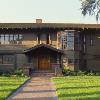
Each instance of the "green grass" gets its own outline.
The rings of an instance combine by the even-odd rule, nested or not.
[[[55,83],[55,85],[56,87],[59,100],[100,100],[100,76],[70,76],[66,77],[57,77],[53,78],[53,80]]]
[[[10,94],[22,84],[26,81],[25,80],[29,79],[28,78],[20,77],[6,77],[0,76],[0,100],[5,100],[6,97]]]

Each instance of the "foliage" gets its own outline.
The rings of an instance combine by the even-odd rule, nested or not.
[[[78,72],[77,70],[77,76],[82,76],[86,75],[86,72],[84,71],[79,70]]]
[[[62,71],[64,76],[100,76],[100,72],[96,72],[88,71],[80,71],[82,70],[77,71],[73,71],[69,69],[69,68],[64,66]]]
[[[24,76],[23,70],[21,68],[17,68],[16,71],[15,69],[13,74],[19,76]]]
[[[57,77],[53,78],[53,80],[55,83],[56,88],[58,96],[58,99],[61,100],[100,100],[100,83],[99,85],[100,81],[100,76],[68,76],[64,77]]]
[[[62,71],[65,76],[69,75],[71,71],[70,70],[69,68],[64,66]]]
[[[100,17],[100,0],[81,0],[81,4],[82,8],[81,6],[82,13],[84,16],[88,14],[89,15],[95,15],[96,17],[97,22],[98,21]]]
[[[29,78],[27,77],[10,77],[0,76],[0,100],[5,100],[6,96],[7,98],[9,94],[10,94],[15,90]]]
[[[3,76],[9,77],[12,76],[25,76],[23,71],[22,68],[18,68],[12,71],[10,71],[0,72],[0,75]]]

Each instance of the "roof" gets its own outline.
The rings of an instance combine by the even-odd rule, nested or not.
[[[81,29],[88,28],[93,29],[91,28],[96,29],[100,29],[100,24],[84,24],[76,23],[78,24],[74,23],[0,23],[0,28],[20,28],[18,29],[23,28],[27,28],[25,29],[29,28],[34,29],[41,28],[39,29],[44,28],[64,28],[62,29],[71,28],[77,28]]]
[[[49,49],[53,51],[57,51],[55,52],[63,54],[63,51],[59,49],[57,49],[47,44],[39,44],[31,48],[24,50],[24,53],[28,53],[29,52],[37,49],[43,47]]]

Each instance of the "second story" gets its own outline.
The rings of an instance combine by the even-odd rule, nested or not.
[[[47,44],[57,48],[57,31],[53,30],[49,31],[48,30],[44,30],[40,29],[41,30],[26,29],[28,30],[24,29],[19,29],[21,30],[17,29],[12,30],[10,29],[11,30],[7,29],[3,29],[5,30],[0,30],[0,47],[5,47],[10,46],[8,47],[14,46],[12,47],[16,46],[15,47],[19,46],[20,47],[24,47],[29,48],[34,46],[38,44],[43,44],[41,43],[46,44]]]
[[[58,40],[57,35],[59,32],[59,30],[54,28],[55,27],[50,28],[52,27],[49,27],[49,25],[45,23],[46,24],[41,23],[41,20],[37,20],[37,22],[35,23],[0,23],[0,50],[24,50],[35,46],[39,44],[47,44],[52,46],[56,48],[58,48]]]
[[[39,44],[45,44],[49,45],[58,49],[73,50],[79,50],[85,52],[85,50],[89,51],[90,47],[88,45],[89,41],[91,44],[94,43],[94,39],[93,41],[94,37],[96,40],[95,43],[97,44],[92,44],[97,48],[98,46],[96,45],[99,44],[100,37],[99,33],[100,29],[99,25],[95,24],[77,24],[59,23],[42,23],[42,21],[43,20],[39,19],[35,21],[37,22],[35,23],[0,23],[0,50],[24,50],[35,46]],[[92,46],[91,46],[91,48],[94,47]],[[97,38],[95,38],[96,36]],[[94,48],[92,49],[93,50]]]

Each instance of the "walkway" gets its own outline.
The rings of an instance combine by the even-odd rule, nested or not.
[[[33,75],[33,77],[25,84],[20,88],[12,95],[6,100],[58,100],[55,90],[53,87],[53,83],[51,81],[51,76],[46,74],[42,74],[44,73],[40,74],[37,74]]]

